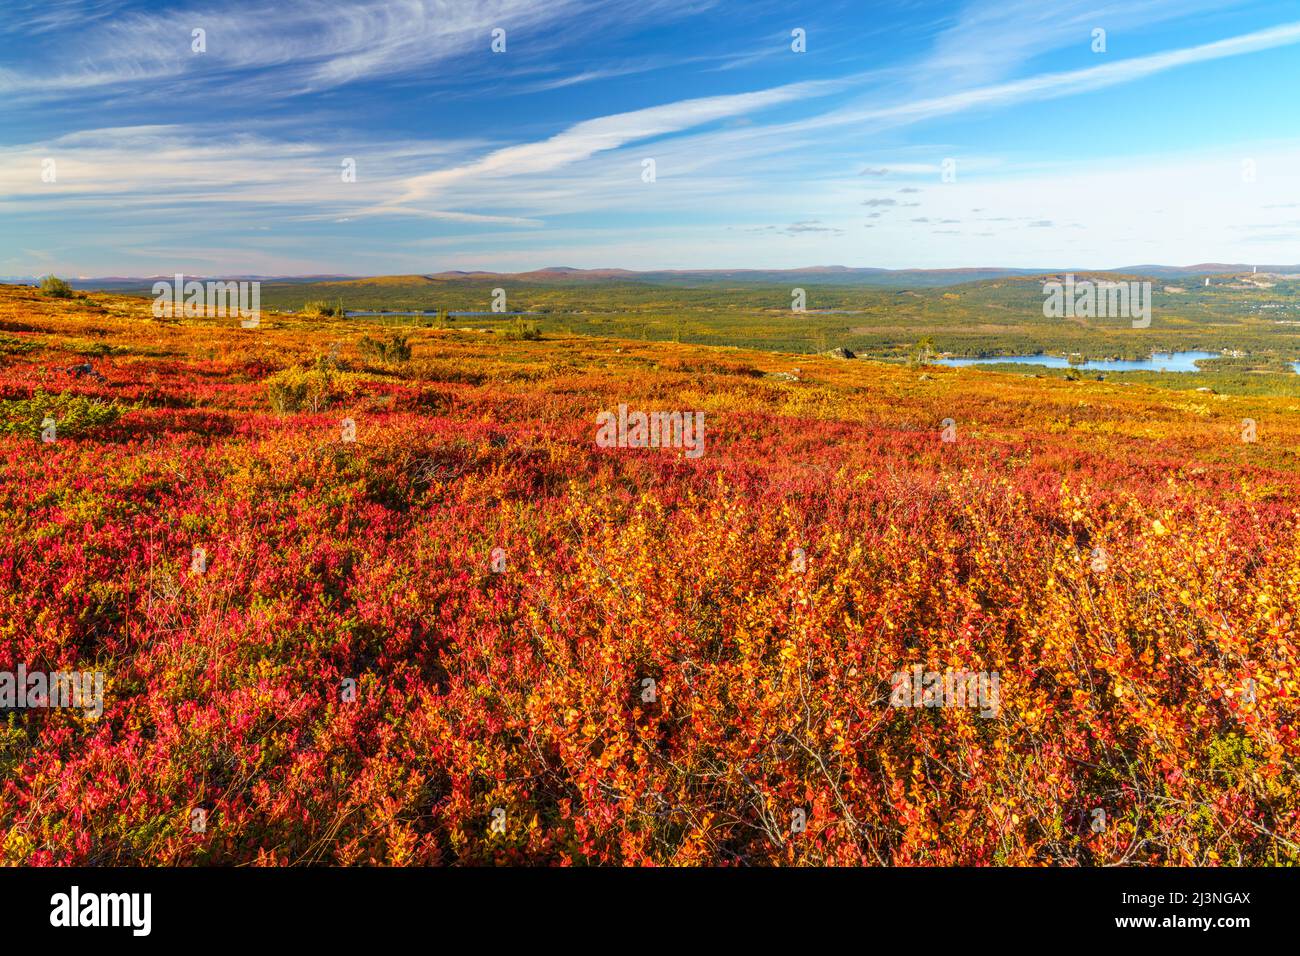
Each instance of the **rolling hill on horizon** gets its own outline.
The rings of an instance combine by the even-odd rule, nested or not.
[[[922,288],[960,284],[994,279],[1064,274],[1137,276],[1151,279],[1246,274],[1257,270],[1259,274],[1300,275],[1300,264],[1199,263],[1185,266],[1142,264],[1110,268],[1064,267],[1027,269],[992,266],[942,269],[891,269],[834,265],[773,269],[632,270],[614,267],[585,269],[558,265],[520,272],[481,270],[446,270],[429,273],[366,275],[326,274],[304,275],[235,274],[194,274],[186,278],[221,280],[241,280],[288,284],[329,283],[343,285],[410,285],[489,280],[538,283],[627,283],[685,285],[722,282],[769,283],[796,281],[820,285],[865,285],[904,288]],[[146,276],[117,276],[79,277],[68,279],[77,289],[147,294],[154,281],[172,280],[173,274],[158,274]],[[39,276],[8,276],[2,280],[23,283],[38,282]]]
[[[1300,322],[1300,275],[1267,272],[1195,273],[1190,266],[1163,278],[1148,272],[1075,272],[1076,279],[1149,280],[1153,323],[1139,330],[1127,319],[1064,320],[1044,315],[1043,283],[1063,273],[960,270],[927,273],[928,285],[860,281],[862,270],[827,268],[765,272],[634,273],[623,270],[580,270],[557,267],[528,273],[442,273],[380,276],[262,280],[259,307],[284,314],[344,311],[358,322],[400,326],[493,325],[528,320],[538,332],[679,342],[797,352],[824,352],[839,347],[855,354],[904,359],[925,342],[940,355],[979,358],[1044,354],[1101,360],[1146,358],[1157,352],[1201,351],[1227,354],[1250,364],[1243,372],[1288,372],[1300,356],[1294,329]],[[98,283],[99,291],[151,299],[153,278]]]

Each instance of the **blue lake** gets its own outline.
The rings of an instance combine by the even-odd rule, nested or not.
[[[932,360],[938,364],[952,366],[964,366],[1001,363],[1039,365],[1051,368],[1072,368],[1091,371],[1143,371],[1192,372],[1197,371],[1196,360],[1215,358],[1219,353],[1200,351],[1184,351],[1169,353],[1156,353],[1147,359],[1137,360],[1102,360],[1073,365],[1063,356],[1039,355],[1003,356],[978,358],[942,358]],[[1296,368],[1300,372],[1300,362]]]

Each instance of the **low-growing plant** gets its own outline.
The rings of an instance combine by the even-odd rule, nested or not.
[[[58,438],[78,436],[100,426],[111,424],[119,419],[125,409],[118,403],[66,392],[53,396],[39,389],[30,398],[0,401],[0,434],[27,434],[35,440],[40,440],[44,421],[48,417],[54,419]]]
[[[359,349],[363,357],[370,361],[378,362],[386,364],[395,364],[404,363],[410,360],[412,351],[408,338],[400,333],[393,333],[387,341],[373,338],[368,335],[362,337],[359,343]]]
[[[93,342],[80,339],[67,339],[60,342],[56,346],[74,354],[95,357],[130,354],[132,350],[123,346],[105,342]]]
[[[520,317],[516,317],[512,323],[504,329],[505,340],[516,341],[522,340],[533,341],[541,339],[541,332],[536,322],[527,322]]]
[[[301,312],[302,316],[315,317],[338,317],[342,315],[342,304],[332,305],[324,300],[314,300],[305,303]]]
[[[71,298],[75,294],[72,286],[66,281],[54,275],[48,275],[42,279],[40,286],[42,293],[53,298]]]
[[[933,340],[929,335],[919,339],[913,346],[908,357],[909,366],[915,368],[928,365],[935,349]]]
[[[271,377],[267,383],[268,396],[271,406],[277,413],[284,414],[307,410],[317,412],[327,407],[335,396],[331,371],[328,362],[321,359],[312,367],[296,366],[282,371]]]
[[[25,354],[42,348],[41,343],[27,339],[22,339],[5,335],[0,335],[0,354]]]

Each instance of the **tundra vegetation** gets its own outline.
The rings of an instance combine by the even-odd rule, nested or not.
[[[1145,358],[1155,351],[1242,351],[1252,370],[1300,360],[1300,279],[1224,275],[1205,288],[1201,276],[1153,279],[1150,328],[1134,329],[1130,318],[1050,318],[1043,315],[1047,276],[1005,277],[931,287],[852,286],[807,282],[807,312],[791,312],[791,284],[728,280],[662,282],[618,280],[459,278],[396,276],[328,282],[264,283],[263,302],[273,308],[297,309],[305,296],[321,297],[354,311],[488,311],[494,288],[505,287],[512,310],[528,312],[542,334],[556,332],[818,354],[840,346],[865,356],[908,362],[927,339],[931,356],[945,354],[967,357],[1045,353],[1084,359]],[[431,315],[372,317],[371,322],[432,326],[437,319]],[[1078,273],[1077,280],[1133,282],[1144,276],[1113,273]],[[474,316],[473,325],[501,327],[519,320],[510,314]],[[1267,390],[1281,385],[1253,375],[1250,387]],[[1041,372],[1024,366],[1018,374]]]
[[[1217,391],[924,365],[927,333],[941,350],[946,329],[870,332],[899,339],[898,363],[782,352],[779,335],[757,349],[711,347],[692,340],[708,319],[692,311],[682,343],[645,341],[623,321],[601,328],[541,319],[542,339],[411,326],[395,361],[373,355],[374,325],[337,316],[265,313],[255,330],[232,319],[152,318],[148,300],[98,293],[66,299],[0,286],[0,667],[103,672],[103,714],[59,707],[5,712],[0,723],[0,816],[5,864],[1300,864],[1297,635],[1300,631],[1300,419],[1294,390]],[[694,460],[671,448],[599,448],[596,416],[619,405],[706,415],[707,452]],[[997,708],[891,706],[891,675],[916,668],[998,675]],[[47,409],[61,425],[53,442],[31,432]]]

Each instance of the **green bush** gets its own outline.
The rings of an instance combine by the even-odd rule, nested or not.
[[[410,361],[412,349],[406,336],[399,333],[393,333],[386,342],[367,336],[363,336],[359,343],[359,349],[363,357],[370,361],[395,364]]]
[[[301,314],[305,316],[333,317],[342,315],[342,309],[341,304],[337,306],[329,304],[326,300],[314,300],[304,304]]]
[[[277,413],[283,414],[307,410],[318,412],[325,408],[335,396],[334,385],[328,362],[318,361],[314,367],[309,368],[298,366],[281,371],[269,379],[267,385],[270,404]]]
[[[913,368],[922,367],[928,365],[935,351],[933,339],[927,336],[919,339],[912,347],[908,357],[908,365]]]
[[[41,281],[40,288],[45,295],[55,298],[72,298],[75,292],[68,282],[53,275],[48,275]]]
[[[47,416],[54,419],[57,439],[81,435],[94,428],[112,423],[118,420],[125,409],[115,401],[107,403],[99,399],[64,392],[54,397],[38,389],[31,398],[0,401],[0,434],[27,434],[35,440],[40,441],[43,424]]]
[[[504,330],[505,339],[510,341],[525,340],[533,341],[541,339],[541,332],[536,322],[526,322],[520,317],[516,317],[513,323]]]
[[[4,335],[0,335],[0,354],[24,354],[38,350],[44,346],[39,342]]]

